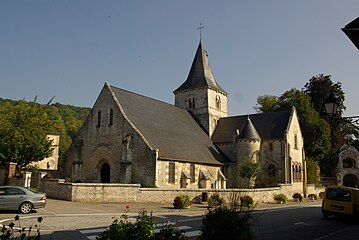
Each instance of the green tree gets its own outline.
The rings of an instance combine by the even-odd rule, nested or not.
[[[43,108],[47,117],[47,118],[50,123],[47,130],[46,128],[47,133],[53,133],[60,134],[59,153],[59,166],[61,169],[61,162],[68,148],[71,144],[72,140],[75,136],[85,120],[90,111],[90,108],[72,106],[70,105],[65,105],[58,103],[52,104],[48,103],[49,104],[43,105],[37,104],[39,108]],[[0,109],[7,109],[6,112],[10,112],[14,111],[7,108],[14,108],[19,104],[19,101],[7,99],[0,98]],[[0,123],[2,124],[1,129],[5,129],[5,122],[8,122],[10,115],[6,113],[0,115]],[[0,159],[5,159],[4,154],[0,150]],[[22,104],[35,104],[33,103],[28,103],[22,100],[21,99]]]
[[[287,91],[281,96],[279,98],[280,105],[279,110],[289,110],[294,106],[297,111],[302,132],[304,139],[304,143],[306,154],[309,157],[316,159],[323,159],[327,154],[330,147],[330,125],[326,121],[321,118],[319,114],[315,109],[311,102],[311,98],[302,91],[296,89],[292,89]]]
[[[313,184],[317,185],[320,184],[320,170],[318,162],[312,159],[308,158],[306,161],[307,175],[307,181],[309,184]]]
[[[0,106],[0,160],[3,165],[7,161],[17,163],[19,168],[22,168],[28,165],[29,163],[38,161],[50,156],[52,153],[51,142],[47,138],[47,133],[51,126],[51,123],[47,117],[46,110],[47,105],[39,105],[34,102],[28,103],[22,100],[12,104],[8,102]]]
[[[341,87],[341,82],[333,83],[330,75],[319,74],[319,75],[313,77],[307,82],[302,90],[306,95],[310,97],[315,109],[319,112],[321,116],[327,116],[324,105],[326,99],[332,92],[338,100],[340,105],[338,111],[340,117],[345,109],[344,102],[345,98],[344,93]]]
[[[240,175],[242,178],[246,178],[250,179],[254,178],[258,175],[259,171],[259,164],[255,162],[247,160],[243,164],[240,168]]]
[[[257,99],[257,103],[255,107],[253,108],[258,112],[270,112],[277,111],[277,110],[279,107],[279,101],[277,96],[269,95],[265,95],[263,96],[259,96]]]

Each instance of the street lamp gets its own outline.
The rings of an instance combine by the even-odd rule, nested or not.
[[[359,124],[359,116],[338,117],[334,117],[338,115],[337,114],[340,104],[340,103],[337,97],[332,93],[331,92],[327,98],[326,98],[324,103],[326,112],[329,116],[335,120],[344,120],[348,121],[352,125],[357,128],[359,128],[358,126]]]
[[[325,100],[325,104],[324,102],[326,113],[330,116],[336,116],[337,114],[338,109],[340,104],[338,100],[333,93],[330,93],[328,97]]]

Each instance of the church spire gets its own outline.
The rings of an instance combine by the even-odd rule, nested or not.
[[[202,88],[204,87],[219,91],[227,95],[227,94],[218,84],[215,79],[208,61],[208,55],[204,47],[202,40],[200,40],[190,71],[188,76],[185,82],[178,88],[173,92],[175,93],[179,91],[188,90],[198,88]]]

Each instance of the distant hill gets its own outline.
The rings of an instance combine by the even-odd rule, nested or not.
[[[53,129],[51,129],[51,133],[60,134],[60,162],[63,157],[65,152],[66,152],[72,141],[79,129],[83,124],[86,118],[90,112],[91,108],[74,106],[70,105],[66,105],[59,103],[55,103],[53,104],[49,103],[47,113],[49,117],[53,122]],[[14,105],[19,101],[16,100],[6,99],[0,98],[0,106],[7,103]],[[45,103],[41,105],[46,105]]]

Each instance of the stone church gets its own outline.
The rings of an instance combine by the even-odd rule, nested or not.
[[[208,56],[202,41],[200,40],[187,80],[174,91],[175,99],[174,105],[134,93],[105,83],[88,117],[75,138],[66,155],[63,168],[65,176],[71,178],[73,182],[114,183],[138,183],[143,186],[163,188],[207,188],[224,189],[230,187],[238,187],[238,177],[241,166],[247,161],[257,162],[272,184],[290,184],[302,189],[305,182],[305,159],[302,136],[295,108],[290,111],[254,114],[228,117],[227,108],[227,93],[216,81],[208,61]]]

